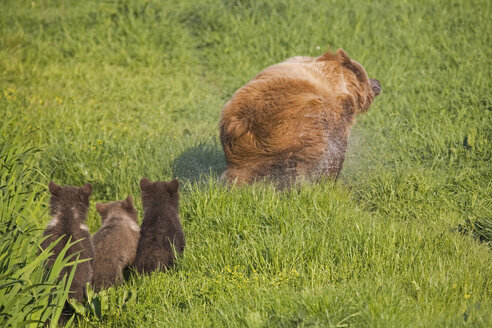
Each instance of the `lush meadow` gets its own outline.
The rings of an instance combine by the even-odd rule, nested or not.
[[[20,315],[25,320],[43,318],[43,307],[27,314],[36,304],[47,306],[55,301],[44,298],[49,289],[29,288],[52,284],[54,279],[27,269],[34,259],[42,230],[49,219],[47,182],[77,185],[90,181],[94,187],[88,224],[92,233],[101,225],[94,203],[122,199],[132,193],[141,212],[139,181],[142,177],[165,180],[177,177],[182,181],[180,211],[188,246],[175,268],[163,274],[130,278],[125,285],[92,296],[77,325],[104,327],[271,327],[316,326],[353,327],[439,327],[461,326],[490,327],[492,323],[492,247],[490,243],[492,212],[492,1],[300,1],[260,0],[20,1],[0,1],[0,211],[1,217],[0,296],[15,293],[24,297],[0,300],[0,324]],[[233,93],[263,68],[295,55],[317,56],[329,49],[342,48],[365,67],[370,77],[380,79],[383,91],[366,114],[358,117],[354,127],[341,179],[280,192],[265,184],[229,189],[219,181],[226,164],[218,137],[218,122],[221,108]]]

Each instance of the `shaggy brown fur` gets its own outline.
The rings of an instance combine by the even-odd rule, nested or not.
[[[140,185],[142,192],[142,201],[144,212],[143,221],[141,227],[141,233],[136,256],[135,266],[139,273],[148,273],[155,270],[159,270],[163,271],[167,268],[173,265],[175,257],[173,247],[179,255],[183,252],[185,245],[185,241],[182,227],[179,218],[179,192],[178,194],[179,183],[177,179],[174,179],[169,182],[152,182],[145,178],[140,180]]]
[[[53,242],[60,237],[65,236],[56,245],[53,249],[53,253],[48,260],[48,268],[51,268],[56,258],[67,243],[70,237],[70,242],[79,241],[68,249],[65,255],[65,259],[77,253],[80,259],[92,259],[94,255],[93,245],[90,236],[89,230],[85,224],[89,205],[89,198],[92,192],[92,184],[86,183],[83,187],[63,186],[56,185],[54,182],[49,182],[49,188],[51,195],[50,203],[52,219],[48,224],[42,236],[49,236],[41,244],[41,248],[45,249]],[[81,303],[86,295],[86,283],[91,281],[92,273],[92,260],[77,264],[77,266],[70,289],[70,296]],[[60,278],[69,273],[71,269],[64,268],[60,274]]]
[[[254,79],[238,90],[223,108],[220,121],[220,137],[226,158],[227,166],[224,176],[227,181],[239,184],[248,184],[266,178],[274,179],[281,186],[299,178],[317,179],[323,176],[337,177],[342,168],[350,129],[354,121],[354,115],[367,111],[374,98],[381,90],[379,81],[370,79],[362,66],[351,58],[340,48],[335,54],[328,52],[319,57],[295,57],[267,68],[258,74]]]
[[[138,214],[133,204],[133,200],[132,196],[128,196],[125,200],[113,202],[107,204],[97,203],[96,208],[100,215],[102,222],[102,226],[92,238],[95,250],[95,255],[93,265],[93,284],[96,291],[101,289],[120,284],[123,280],[123,269],[133,264],[135,259],[138,242],[140,234],[140,228],[138,225]]]

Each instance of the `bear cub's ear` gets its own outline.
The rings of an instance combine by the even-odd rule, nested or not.
[[[127,209],[132,209],[133,207],[133,197],[131,195],[127,195],[129,196],[122,202],[123,207]]]
[[[168,184],[168,187],[171,192],[177,192],[179,188],[179,180],[177,178],[173,178]]]
[[[80,190],[81,190],[81,193],[88,197],[91,195],[93,188],[92,190],[92,185],[91,183],[87,183],[83,185]]]
[[[54,195],[59,193],[62,188],[58,185],[52,181],[49,184],[49,189],[50,193]]]
[[[107,212],[108,208],[109,205],[107,204],[100,203],[96,203],[96,210],[102,215]]]
[[[152,184],[152,183],[149,179],[145,178],[142,178],[140,181],[140,187],[142,191],[145,190],[147,190]]]

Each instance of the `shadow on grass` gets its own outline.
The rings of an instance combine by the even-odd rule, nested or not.
[[[226,166],[224,154],[219,143],[215,141],[209,141],[205,142],[201,142],[185,151],[172,162],[171,167],[174,177],[191,182],[198,182],[205,179],[211,175],[220,176],[224,171]]]
[[[471,219],[466,219],[464,223],[459,225],[456,230],[462,234],[469,235],[478,240],[485,243],[492,249],[492,218],[486,217],[485,218],[481,218],[474,221],[470,220]]]

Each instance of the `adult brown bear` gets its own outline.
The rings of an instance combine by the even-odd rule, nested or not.
[[[345,155],[350,128],[354,121],[354,115],[367,111],[373,100],[381,91],[379,80],[370,79],[362,66],[351,58],[340,48],[335,54],[328,52],[316,58],[306,57],[294,57],[265,69],[244,86],[237,90],[229,102],[223,108],[220,121],[220,138],[225,155],[227,165],[224,177],[227,181],[239,184],[249,184],[265,178],[273,180],[280,188],[300,179],[318,179],[323,176],[337,177],[341,170]]]

